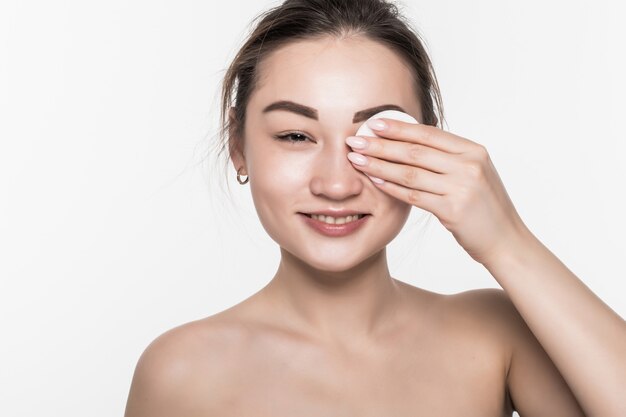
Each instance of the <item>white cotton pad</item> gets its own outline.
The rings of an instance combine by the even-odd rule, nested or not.
[[[406,113],[400,111],[394,110],[385,110],[374,115],[367,120],[379,118],[387,118],[401,121],[409,123],[419,124],[419,122],[412,116]],[[370,136],[374,137],[378,136],[368,126],[365,121],[359,128],[355,136]]]

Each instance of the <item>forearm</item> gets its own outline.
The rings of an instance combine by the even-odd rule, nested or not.
[[[526,323],[559,370],[588,416],[626,416],[626,322],[600,299],[527,229],[523,236],[519,236],[498,256],[484,265],[505,291]]]

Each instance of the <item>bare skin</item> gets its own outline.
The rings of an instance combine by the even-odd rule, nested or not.
[[[390,276],[385,249],[405,224],[412,206],[401,198],[402,189],[392,184],[395,165],[383,169],[381,146],[368,149],[373,164],[357,170],[346,157],[350,150],[343,141],[361,125],[353,116],[362,109],[392,103],[422,121],[419,104],[412,88],[412,74],[398,57],[386,47],[360,37],[293,42],[275,52],[261,64],[261,82],[251,96],[246,112],[245,149],[231,149],[234,168],[244,167],[259,218],[268,233],[281,247],[281,262],[273,278],[262,290],[227,311],[170,330],[152,342],[139,360],[128,399],[126,417],[195,416],[497,416],[510,415],[513,407],[524,417],[585,415],[570,388],[575,386],[590,415],[613,415],[601,411],[619,406],[614,389],[604,402],[595,387],[584,383],[591,376],[601,381],[619,362],[620,345],[605,338],[623,331],[623,323],[597,305],[562,266],[530,237],[518,238],[513,208],[493,178],[463,190],[498,190],[497,198],[465,198],[466,202],[483,204],[461,212],[474,216],[469,225],[441,213],[436,194],[421,197],[420,202],[434,202],[431,207],[473,258],[485,265],[504,290],[484,289],[452,295],[436,294],[404,283]],[[303,224],[300,213],[331,207],[372,213],[370,221],[355,233],[341,238],[324,237]],[[450,150],[469,146],[467,140],[420,126],[396,125],[384,135],[420,140],[425,131]],[[578,348],[583,357],[594,357],[600,348],[579,335],[592,329],[607,353],[598,371],[582,365],[569,353]],[[282,110],[263,112],[265,107],[278,100],[291,100],[317,109],[317,119]],[[444,180],[420,170],[415,179],[434,179],[429,186],[453,188],[454,178],[480,178],[476,169],[470,176],[445,175]],[[455,167],[460,156],[420,148],[430,162]],[[570,305],[583,308],[603,326],[576,327]],[[296,143],[275,140],[275,135],[300,131],[308,140]],[[370,181],[364,172],[387,180],[384,190]],[[378,141],[391,151],[393,142]],[[618,372],[610,381],[620,381]]]
[[[363,416],[465,416],[498,417],[511,415],[513,408],[508,388],[513,346],[520,357],[524,356],[533,380],[515,380],[521,403],[516,405],[522,416],[583,416],[573,395],[552,363],[501,290],[485,289],[450,295],[432,293],[393,279],[399,301],[393,318],[366,339],[334,343],[292,325],[272,300],[267,287],[232,308],[207,318],[175,328],[157,338],[141,356],[133,382],[125,417],[160,416]]]

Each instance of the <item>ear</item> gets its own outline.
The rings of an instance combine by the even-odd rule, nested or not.
[[[247,171],[245,157],[243,150],[243,138],[236,132],[241,131],[238,127],[235,115],[236,107],[231,107],[229,111],[229,121],[228,144],[229,152],[231,160],[236,171],[239,167],[244,167],[242,174],[246,175]]]

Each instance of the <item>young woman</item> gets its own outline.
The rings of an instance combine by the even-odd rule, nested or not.
[[[626,326],[623,320],[598,298],[529,231],[510,200],[484,146],[441,129],[443,117],[439,91],[431,63],[418,37],[394,6],[382,0],[289,0],[265,13],[233,61],[224,80],[222,109],[223,139],[240,183],[249,185],[261,224],[281,249],[281,262],[272,280],[260,291],[227,311],[171,329],[151,343],[138,362],[128,400],[126,417],[193,416],[510,416],[515,409],[522,416],[626,416]],[[413,206],[432,212],[472,258],[487,268],[503,290],[487,289],[444,295],[414,287],[389,276],[385,247],[401,230]],[[377,136],[354,137],[357,128],[369,117],[388,108],[411,114],[420,125],[385,118],[368,122]]]

